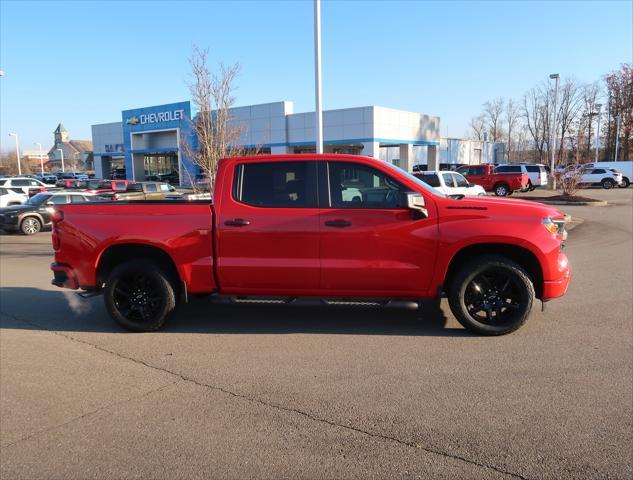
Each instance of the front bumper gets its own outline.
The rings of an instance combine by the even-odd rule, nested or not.
[[[78,282],[73,270],[69,265],[58,263],[51,263],[51,269],[54,273],[54,277],[51,283],[56,286],[61,288],[78,289]]]
[[[560,252],[558,258],[557,266],[558,278],[554,280],[544,280],[542,300],[546,301],[563,296],[566,292],[570,283],[571,270],[567,256],[562,252]]]

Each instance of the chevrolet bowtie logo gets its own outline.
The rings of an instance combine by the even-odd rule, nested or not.
[[[134,116],[127,119],[126,124],[131,125],[136,125],[140,123],[140,121],[138,117]]]

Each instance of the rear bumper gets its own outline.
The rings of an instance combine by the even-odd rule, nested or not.
[[[564,253],[559,252],[557,270],[559,274],[558,278],[554,280],[544,280],[542,300],[549,300],[563,296],[566,292],[568,288],[570,280],[571,272],[568,259]]]
[[[54,277],[51,283],[56,286],[61,288],[78,289],[78,283],[77,278],[73,270],[69,265],[58,263],[51,263],[51,270],[53,271]]]

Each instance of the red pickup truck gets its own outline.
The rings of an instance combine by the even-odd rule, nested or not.
[[[464,166],[457,169],[458,172],[465,176],[467,180],[481,186],[487,191],[493,192],[498,196],[507,196],[518,190],[527,190],[529,183],[529,177],[527,173],[495,173],[495,169],[494,165],[485,164],[481,165],[474,165]]]
[[[235,297],[272,297],[289,301],[302,297],[343,300],[372,299],[386,303],[395,300],[435,300],[447,295],[452,312],[465,327],[481,334],[496,335],[513,332],[527,320],[535,298],[545,301],[565,294],[571,273],[562,246],[566,234],[564,215],[554,208],[528,201],[482,198],[448,198],[390,163],[354,155],[269,155],[223,159],[219,165],[213,201],[153,201],[61,205],[53,215],[54,285],[103,294],[109,314],[126,329],[149,332],[162,326],[178,302],[196,294],[214,294]]]

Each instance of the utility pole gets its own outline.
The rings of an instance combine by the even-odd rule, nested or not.
[[[556,74],[550,74],[549,78],[555,80],[555,87],[552,124],[550,128],[549,151],[550,155],[551,189],[556,191],[556,179],[554,174],[555,168],[555,140],[556,136],[555,134],[556,126],[557,108],[559,85],[560,76],[557,72]]]
[[[600,130],[601,110],[602,105],[600,104],[596,104],[597,110],[598,108],[597,117],[597,126],[596,131],[595,150],[596,148],[595,155],[595,162],[598,162],[599,156],[600,142],[600,138],[599,134]]]
[[[322,79],[321,72],[321,17],[320,8],[321,4],[320,0],[314,0],[314,26],[315,70],[315,97],[316,131],[316,153],[323,153],[323,129],[322,106],[322,87],[321,83]]]
[[[65,172],[64,159],[64,154],[62,149],[58,148],[59,149],[55,149],[60,152],[61,156],[61,161],[62,173]]]
[[[616,121],[616,129],[615,148],[614,161],[618,161],[619,146],[619,142],[620,128],[621,114],[620,116],[619,114],[614,117]]]
[[[19,147],[19,143],[18,134],[14,133],[9,133],[9,136],[13,136],[15,138],[16,152],[17,160],[18,174],[22,176],[21,167],[20,154]]]

